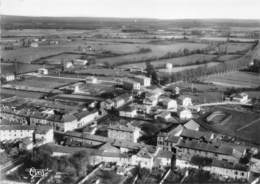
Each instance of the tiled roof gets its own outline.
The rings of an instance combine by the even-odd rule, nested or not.
[[[208,143],[202,142],[195,140],[189,141],[185,140],[181,140],[177,145],[179,147],[187,148],[197,150],[208,152],[216,153],[219,154],[228,155],[232,155],[233,153],[233,148],[229,146],[218,143]]]
[[[205,138],[206,140],[210,140],[213,134],[209,132],[204,132],[198,131],[187,129],[186,128],[184,129],[183,130],[180,136],[182,137],[186,137],[196,139]]]

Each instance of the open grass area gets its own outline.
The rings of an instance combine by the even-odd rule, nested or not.
[[[202,61],[206,60],[209,61],[216,57],[214,56],[216,55],[214,55],[196,54],[192,55],[181,57],[173,58],[169,59],[165,59],[154,61],[151,62],[153,66],[158,68],[159,67],[165,67],[166,63],[172,63],[174,67],[174,65],[179,65],[194,64],[198,61]],[[144,68],[146,67],[146,63],[144,62],[140,63],[132,64],[121,65],[120,68],[138,67],[142,67]]]
[[[260,75],[258,74],[253,73],[241,72],[236,71],[234,72],[230,72],[223,74],[217,75],[219,74],[213,75],[211,75],[204,79],[204,82],[207,82],[222,86],[231,87],[241,88],[243,87],[245,88],[256,87],[260,86]]]
[[[260,115],[257,113],[252,112],[236,106],[232,107],[233,106],[229,106],[225,107],[215,107],[210,110],[218,110],[223,111],[228,114],[231,114],[231,119],[225,123],[219,124],[210,125],[210,127],[214,130],[218,131],[218,132],[232,136],[238,137],[244,140],[252,142],[258,144],[260,144],[260,137],[259,133],[260,125]]]
[[[49,77],[28,77],[24,79],[19,81],[15,81],[8,83],[11,85],[25,86],[39,88],[44,88],[51,89],[55,88],[68,84],[72,83],[77,81],[78,80],[69,79],[65,79],[59,78],[61,79]]]
[[[139,44],[138,43],[139,47],[149,48],[153,51],[147,53],[130,55],[117,57],[106,58],[102,58],[97,60],[98,63],[103,63],[107,62],[111,64],[115,65],[120,63],[121,64],[125,62],[129,63],[138,61],[153,57],[159,57],[164,55],[169,52],[176,52],[180,50],[185,48],[191,50],[207,48],[207,44],[199,43],[189,43],[185,42],[181,43],[182,42],[176,42],[176,43],[160,45],[146,44]]]
[[[171,69],[159,69],[158,71],[160,76],[161,75],[165,75],[173,73],[178,72],[185,70],[194,69],[200,67],[206,66],[207,67],[215,66],[216,65],[220,63],[217,62],[210,62],[206,64],[199,64],[195,65],[187,66],[174,67]]]

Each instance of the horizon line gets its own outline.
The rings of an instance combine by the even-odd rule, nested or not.
[[[2,14],[0,15],[1,17],[4,16],[22,17],[31,18],[91,18],[116,19],[139,19],[156,20],[192,20],[249,20],[260,21],[260,18],[219,18],[215,17],[211,18],[203,18],[199,17],[195,18],[162,18],[144,17],[121,17],[111,16],[107,17],[97,16],[53,16],[45,15],[41,16],[29,15],[14,15],[6,14]]]

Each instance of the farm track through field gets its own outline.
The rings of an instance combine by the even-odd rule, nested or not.
[[[236,131],[240,131],[248,127],[249,127],[254,124],[258,122],[260,122],[260,118],[257,119],[251,122],[250,123],[243,126],[237,129]]]

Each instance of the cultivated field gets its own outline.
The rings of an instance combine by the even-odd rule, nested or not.
[[[224,86],[228,87],[245,88],[252,88],[260,86],[260,75],[258,74],[244,72],[240,72],[236,71],[234,72],[230,72],[223,74],[209,75],[205,80],[204,78],[204,82],[212,83],[216,85]]]
[[[153,66],[157,68],[160,67],[165,67],[165,64],[167,63],[171,63],[174,65],[172,66],[177,65],[179,66],[189,64],[194,64],[198,61],[202,61],[206,60],[209,61],[216,57],[214,56],[216,55],[214,55],[196,54],[192,55],[181,57],[168,59],[164,59],[151,62]],[[140,67],[144,68],[146,67],[146,63],[144,62],[140,63],[132,64],[128,64],[120,66],[120,68]]]
[[[28,77],[23,80],[19,81],[14,81],[7,84],[21,86],[25,86],[39,88],[44,88],[51,89],[55,88],[68,84],[72,83],[77,81],[78,80],[68,79],[61,79],[49,77]]]
[[[103,63],[107,62],[111,64],[115,65],[120,63],[121,64],[125,62],[129,63],[138,61],[153,57],[159,57],[164,55],[169,52],[176,52],[185,48],[191,50],[198,49],[202,49],[207,47],[207,44],[197,43],[177,43],[179,42],[171,44],[163,45],[141,44],[137,44],[140,46],[138,47],[149,48],[153,51],[147,53],[132,55],[131,55],[116,57],[105,58],[97,59],[98,64],[99,63]]]
[[[206,67],[211,67],[216,65],[220,63],[217,62],[210,62],[206,64],[199,64],[195,65],[187,66],[174,67],[171,69],[160,69],[158,70],[159,74],[160,75],[169,74],[182,71],[191,69],[195,69],[196,68],[205,66]]]

